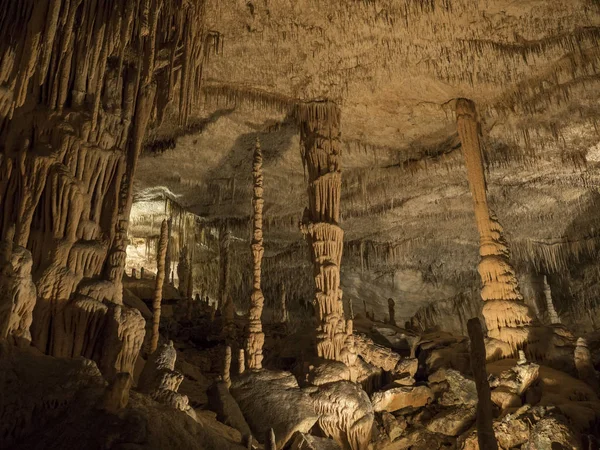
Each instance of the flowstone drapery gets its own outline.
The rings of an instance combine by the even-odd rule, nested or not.
[[[185,125],[200,87],[205,33],[203,28],[204,0],[162,0],[150,9],[140,7],[140,2],[118,0],[110,3],[87,0],[9,0],[3,3],[0,26],[0,239],[5,242],[11,225],[16,224],[13,243],[30,251],[32,256],[32,277],[38,291],[31,330],[33,344],[44,352],[57,356],[84,356],[95,359],[107,377],[120,372],[131,372],[144,336],[144,321],[139,312],[122,306],[122,279],[126,254],[128,221],[132,202],[133,180],[146,131],[152,120],[160,121],[166,106],[175,98],[177,80],[180,122]]]
[[[308,173],[308,191],[309,207],[305,210],[301,228],[309,245],[316,287],[315,302],[318,322],[316,340],[316,349],[319,357],[346,362],[350,358],[348,341],[351,336],[347,334],[340,286],[340,268],[343,246],[343,231],[339,226],[340,218],[341,176],[340,109],[335,103],[328,101],[303,104],[298,106],[297,115],[300,125],[301,154],[304,166]]]
[[[513,353],[527,342],[529,335],[528,325],[532,324],[535,318],[520,294],[515,272],[509,261],[509,249],[502,235],[503,229],[490,210],[487,199],[486,183],[481,148],[479,138],[479,129],[474,102],[467,99],[458,99],[456,103],[457,126],[466,167],[468,180],[474,203],[475,216],[480,238],[480,262],[478,268],[482,283],[481,297],[484,302],[483,311],[489,337],[497,339],[510,345]]]
[[[262,154],[259,139],[257,138],[253,156],[252,172],[253,176],[253,233],[251,247],[253,262],[252,290],[248,322],[248,336],[246,344],[246,349],[248,356],[247,362],[250,369],[261,369],[263,356],[262,351],[265,336],[262,330],[262,324],[261,319],[264,302],[264,297],[261,288],[261,265],[264,252],[263,241],[263,222],[262,217],[264,201],[263,198],[263,191]]]

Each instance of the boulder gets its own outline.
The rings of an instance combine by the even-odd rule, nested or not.
[[[371,400],[373,405],[373,410],[377,412],[385,411],[392,412],[408,407],[421,407],[427,405],[433,398],[433,394],[430,388],[426,386],[403,387],[389,389],[385,391],[375,392],[372,396]]]
[[[292,443],[289,450],[341,450],[341,448],[334,440],[318,437],[305,433],[297,432],[292,439]]]
[[[580,443],[580,437],[576,435],[563,421],[556,417],[545,417],[534,425],[530,434],[530,440],[520,448],[523,450],[553,450],[557,449],[566,450],[577,450],[581,448]]]
[[[442,384],[444,386],[436,386],[433,390],[441,392],[438,402],[444,406],[461,405],[477,405],[477,393],[474,381],[465,377],[458,371],[451,369],[442,369],[429,376],[429,383]]]
[[[491,398],[492,402],[498,406],[503,411],[509,408],[517,408],[523,405],[522,404],[521,397],[512,392],[506,387],[501,387],[496,389],[491,392]]]
[[[458,436],[471,426],[475,420],[476,416],[476,408],[473,406],[460,406],[458,407],[453,407],[440,412],[435,416],[433,418],[426,427],[431,432],[443,434],[447,436]]]
[[[408,426],[407,422],[405,418],[401,416],[397,418],[391,414],[387,412],[383,412],[381,418],[383,426],[390,440],[390,441],[394,441],[400,437],[404,432]]]

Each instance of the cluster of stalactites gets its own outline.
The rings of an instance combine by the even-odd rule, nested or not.
[[[343,231],[339,226],[340,214],[341,181],[340,158],[341,153],[340,136],[340,111],[338,106],[331,102],[315,102],[299,106],[296,113],[300,122],[301,140],[301,152],[304,165],[308,172],[308,190],[309,206],[305,211],[302,226],[302,231],[309,245],[316,288],[315,300],[318,323],[316,342],[318,356],[328,359],[347,361],[350,357],[351,340],[348,333],[343,310],[342,293],[340,286],[340,268],[343,246]]]
[[[480,254],[481,258],[478,268],[482,283],[481,297],[484,302],[483,312],[489,336],[508,343],[514,352],[526,343],[529,335],[527,328],[534,320],[533,314],[525,304],[519,290],[517,278],[509,259],[509,249],[502,235],[503,229],[491,211],[488,204],[484,169],[479,137],[479,132],[475,106],[471,100],[458,99],[456,105],[457,127],[462,146],[470,189],[473,197],[476,222],[480,237]]]
[[[250,369],[261,369],[263,356],[262,351],[265,336],[262,330],[261,318],[264,304],[264,297],[261,288],[261,266],[264,252],[263,239],[263,218],[262,220],[264,202],[263,195],[263,178],[262,165],[263,159],[259,139],[257,138],[253,156],[252,172],[253,176],[253,231],[251,248],[253,263],[252,290],[248,321],[248,336],[246,345],[247,357],[247,364]]]

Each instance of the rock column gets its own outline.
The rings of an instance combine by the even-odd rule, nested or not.
[[[248,356],[247,364],[249,369],[261,369],[263,357],[262,352],[265,337],[262,328],[261,318],[264,304],[264,297],[261,288],[261,265],[264,252],[263,241],[263,222],[262,218],[264,201],[263,194],[262,154],[259,140],[257,137],[253,158],[252,172],[253,176],[253,234],[252,238],[251,249],[253,260],[253,285],[250,303],[248,322],[248,336],[246,344],[246,349]]]
[[[474,203],[475,216],[480,238],[480,261],[478,269],[482,282],[481,298],[484,302],[483,311],[489,337],[497,339],[507,344],[507,349],[502,351],[515,353],[527,340],[529,333],[528,327],[534,320],[533,314],[525,304],[519,290],[515,272],[509,261],[509,249],[502,235],[503,229],[494,216],[488,205],[486,184],[475,105],[470,99],[457,99],[456,106],[457,126],[466,167],[468,180]]]
[[[340,160],[341,153],[340,136],[340,109],[334,102],[324,101],[299,105],[297,114],[300,124],[301,152],[304,166],[308,173],[308,193],[309,205],[304,214],[301,229],[309,245],[316,287],[315,302],[318,323],[316,333],[316,349],[319,357],[335,360],[344,361],[348,356],[345,351],[347,338],[340,284],[340,267],[342,255],[344,233],[340,226],[341,171]]]
[[[157,271],[154,296],[153,301],[153,325],[151,342],[150,353],[152,353],[157,349],[158,343],[160,318],[161,312],[162,292],[165,276],[165,260],[167,248],[168,232],[168,224],[167,220],[163,220],[161,228],[161,232],[158,245],[157,260]]]
[[[547,308],[548,318],[551,324],[560,324],[561,322],[553,303],[552,294],[551,288],[547,280],[546,274],[543,278],[544,294]]]

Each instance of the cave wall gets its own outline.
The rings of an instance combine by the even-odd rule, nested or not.
[[[185,126],[199,90],[206,36],[203,26],[204,3],[200,0],[185,2],[174,0],[96,2],[85,0],[55,0],[51,1],[7,0],[0,5],[0,212],[0,237],[31,252],[33,262],[32,277],[38,291],[32,326],[33,343],[43,351],[56,356],[86,356],[95,358],[107,377],[121,371],[131,371],[144,336],[144,321],[139,312],[122,306],[122,279],[126,253],[128,221],[133,195],[133,180],[147,128],[160,121],[169,104],[177,111],[180,123]]]

